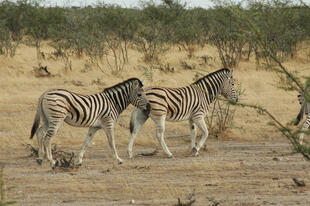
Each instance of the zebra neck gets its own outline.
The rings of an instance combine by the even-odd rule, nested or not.
[[[213,102],[220,93],[220,88],[221,88],[223,83],[223,79],[222,78],[218,78],[211,76],[206,76],[204,77],[192,84],[193,85],[194,85],[201,89],[205,94],[209,104]]]
[[[129,98],[129,94],[123,90],[117,89],[111,89],[108,91],[104,92],[110,99],[115,107],[118,113],[119,114],[120,114],[127,108],[130,103]]]

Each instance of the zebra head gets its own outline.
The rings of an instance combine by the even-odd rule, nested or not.
[[[148,115],[151,109],[151,106],[144,92],[143,86],[141,81],[137,80],[136,79],[133,83],[132,88],[131,99],[130,97],[131,104],[138,108],[142,110]]]
[[[234,80],[232,76],[232,71],[231,71],[227,74],[227,78],[224,79],[223,84],[221,90],[221,94],[226,98],[234,101],[238,101],[237,91],[236,93],[234,85]]]

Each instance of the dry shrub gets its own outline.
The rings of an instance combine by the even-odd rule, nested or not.
[[[206,118],[206,123],[209,130],[211,134],[218,138],[220,136],[224,135],[226,131],[227,131],[232,128],[234,118],[236,109],[226,102],[223,102],[217,99],[214,103],[212,108],[211,109],[209,114]]]
[[[56,75],[52,74],[48,71],[47,66],[43,66],[40,64],[37,66],[33,66],[33,71],[32,71],[35,77],[40,78],[48,77],[47,78],[59,76],[61,75]]]

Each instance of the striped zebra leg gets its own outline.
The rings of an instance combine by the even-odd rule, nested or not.
[[[156,125],[156,135],[159,142],[165,152],[169,158],[173,157],[172,153],[169,150],[165,142],[164,138],[165,124],[165,120],[166,116],[164,115],[162,116],[153,116],[151,117],[155,123]]]
[[[309,119],[307,118],[305,122],[304,122],[301,130],[302,130],[299,137],[299,143],[302,145],[303,144],[304,132],[305,131],[309,128],[310,124],[310,117]]]
[[[108,122],[104,122],[103,128],[107,136],[110,147],[112,151],[112,153],[115,157],[120,165],[121,163],[122,165],[123,161],[118,155],[117,151],[116,151],[114,135],[114,122],[110,121],[106,121]]]
[[[43,144],[43,139],[45,135],[46,131],[46,126],[43,122],[43,124],[39,129],[36,134],[37,134],[38,146],[38,158],[36,160],[39,165],[41,165],[42,164],[45,153],[45,148]]]
[[[82,161],[85,151],[92,139],[95,134],[100,128],[96,127],[90,127],[88,133],[88,134],[85,140],[82,148],[79,154],[79,156],[77,162],[75,163],[77,166],[81,166],[82,165]]]
[[[130,129],[131,135],[130,140],[128,144],[127,153],[128,151],[128,157],[131,158],[133,157],[133,153],[132,151],[134,140],[141,128],[148,118],[148,115],[144,112],[141,110],[137,108],[135,108],[132,113],[131,116],[130,125]]]
[[[55,160],[53,160],[51,149],[51,140],[52,138],[56,133],[61,125],[62,121],[60,121],[56,123],[49,123],[49,125],[45,136],[44,137],[43,143],[46,150],[46,154],[47,158],[50,162],[52,168],[55,169],[56,164]]]
[[[195,125],[192,119],[190,119],[189,122],[190,131],[191,141],[191,149],[193,150],[195,148],[196,144],[196,139],[197,133]]]
[[[203,133],[202,134],[201,140],[199,142],[197,146],[193,148],[192,152],[193,152],[195,156],[198,156],[199,155],[199,151],[201,147],[202,147],[206,140],[208,136],[208,130],[206,126],[206,124],[203,118],[198,118],[200,119],[195,119],[194,122],[197,126],[198,128],[202,130]]]
[[[63,113],[57,117],[49,118],[47,121],[47,130],[45,135],[43,139],[43,142],[46,152],[47,159],[49,160],[52,168],[55,169],[56,164],[55,160],[53,160],[51,149],[51,140],[54,135],[55,135],[62,124],[65,118],[66,118],[66,114]],[[45,112],[42,113],[45,115]]]

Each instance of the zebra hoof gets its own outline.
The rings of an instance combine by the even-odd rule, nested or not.
[[[194,154],[198,152],[197,148],[195,147],[192,148],[192,153]]]
[[[55,170],[56,168],[56,167],[60,165],[58,160],[56,160],[56,162],[55,160],[53,164],[52,162],[52,169]]]
[[[170,158],[173,158],[174,156],[171,154],[166,157]]]
[[[199,156],[199,155],[198,151],[196,147],[193,147],[192,150],[192,155],[195,156]]]
[[[78,167],[82,166],[82,160],[76,160],[74,164],[74,165]]]
[[[39,158],[36,158],[37,163],[40,165],[42,165],[43,160]]]
[[[119,159],[118,162],[118,164],[123,164],[123,160]]]

